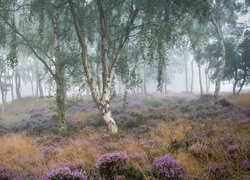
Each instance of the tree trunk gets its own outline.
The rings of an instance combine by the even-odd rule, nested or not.
[[[6,111],[5,110],[5,96],[4,98],[5,95],[3,91],[1,92],[2,96],[2,112]]]
[[[19,99],[21,98],[21,91],[20,93],[21,85],[21,79],[19,73],[17,69],[17,68],[16,66],[15,77],[15,84],[16,94],[16,98]]]
[[[237,80],[235,80],[235,82],[233,84],[233,95],[237,94],[236,93]]]
[[[189,91],[193,92],[193,85],[194,73],[194,69],[193,64],[194,60],[191,60],[191,90]]]
[[[242,89],[245,84],[246,80],[246,76],[245,75],[242,83],[240,83],[239,91],[238,89],[237,94],[241,94],[240,93]]]
[[[68,0],[68,5],[69,3],[71,13],[74,23],[77,35],[80,45],[82,49],[82,60],[84,69],[91,92],[92,97],[96,105],[101,113],[103,118],[106,123],[108,131],[112,133],[117,133],[118,129],[117,125],[112,117],[110,109],[110,100],[111,84],[113,80],[116,66],[117,66],[124,44],[131,29],[135,19],[145,0],[141,0],[141,1],[127,22],[127,24],[122,33],[120,38],[120,42],[118,45],[114,60],[113,61],[109,69],[108,48],[107,34],[106,21],[106,16],[102,5],[102,1],[98,0],[96,1],[98,8],[100,17],[101,35],[101,40],[102,62],[102,79],[103,83],[102,90],[102,95],[98,93],[94,84],[93,76],[91,70],[89,66],[87,50],[87,46],[84,32],[81,30],[76,13],[73,2],[72,0]]]
[[[57,11],[53,17],[53,21],[55,41],[54,49],[55,55],[55,64],[56,90],[56,97],[57,109],[59,125],[59,131],[61,135],[66,135],[67,133],[67,127],[65,115],[65,98],[64,81],[64,77],[63,66],[61,60],[60,40],[59,21],[59,14]]]
[[[203,95],[204,94],[203,89],[202,83],[201,72],[201,66],[199,61],[198,63],[198,68],[199,80],[200,90],[200,94]]]
[[[188,70],[187,63],[187,59],[186,54],[187,56],[186,50],[184,50],[184,56],[185,70],[185,80],[186,88],[186,92],[189,92],[188,85]]]
[[[220,23],[219,19],[216,16],[215,18],[211,12],[211,20],[214,25],[216,29],[217,34],[219,43],[221,48],[222,57],[221,60],[221,64],[219,68],[219,70],[215,83],[214,99],[214,103],[215,103],[219,100],[219,96],[221,85],[221,81],[224,75],[224,70],[226,62],[226,51],[225,47],[221,30]]]
[[[62,135],[66,135],[67,133],[67,125],[65,115],[65,94],[64,90],[63,79],[61,79],[56,81],[56,99],[57,109],[58,119],[59,129],[59,133]]]
[[[208,72],[208,64],[206,60],[205,74],[206,88],[206,93],[209,93],[210,83]]]
[[[110,108],[110,90],[107,89],[106,93],[104,93],[102,98],[100,102],[99,103],[99,108],[98,108],[101,113],[104,120],[106,124],[108,132],[115,133],[119,132],[118,131],[118,128],[115,121],[114,120],[111,113]]]
[[[142,54],[142,57],[144,61],[143,66],[143,92],[146,96],[147,94],[147,80],[146,73],[146,69],[145,62],[146,64],[146,59],[144,54]]]
[[[34,86],[33,79],[31,79],[30,82],[32,92],[32,96],[34,96]]]

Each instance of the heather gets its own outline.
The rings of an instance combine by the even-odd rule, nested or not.
[[[249,179],[250,167],[250,109],[245,103],[240,103],[231,97],[226,97],[218,104],[214,105],[211,100],[211,96],[207,95],[202,97],[198,95],[168,94],[155,94],[151,95],[130,95],[127,100],[128,104],[124,108],[122,96],[116,96],[111,100],[113,115],[120,129],[116,135],[107,133],[105,124],[90,97],[84,96],[78,99],[67,99],[66,115],[69,126],[69,132],[67,136],[59,136],[57,129],[57,119],[54,98],[42,98],[37,103],[36,98],[30,97],[15,101],[6,105],[6,111],[1,114],[0,129],[0,177],[6,177],[10,179],[51,179],[64,176],[70,179],[138,179],[233,179]]]

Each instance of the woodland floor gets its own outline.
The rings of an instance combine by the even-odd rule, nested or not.
[[[45,173],[54,169],[61,165],[66,165],[72,168],[85,170],[90,179],[101,179],[95,167],[96,162],[101,155],[111,152],[124,152],[128,155],[130,169],[120,179],[155,179],[152,170],[152,163],[156,157],[170,155],[183,166],[188,175],[189,179],[248,179],[250,175],[250,94],[244,94],[236,96],[223,95],[226,100],[214,106],[212,97],[208,95],[201,97],[194,94],[171,94],[135,95],[129,95],[127,101],[126,108],[123,107],[123,98],[118,96],[114,97],[111,102],[112,112],[120,131],[114,135],[108,134],[104,123],[91,98],[86,96],[80,97],[71,97],[66,104],[67,109],[66,113],[69,131],[69,135],[65,137],[58,136],[58,129],[55,102],[53,98],[45,98],[37,100],[33,97],[26,97],[7,104],[5,111],[0,113],[0,167],[3,167],[20,179],[40,179]]]

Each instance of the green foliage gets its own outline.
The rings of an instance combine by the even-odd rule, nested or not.
[[[146,106],[151,107],[159,107],[165,104],[164,103],[161,99],[147,99],[149,100],[145,100],[144,103]]]

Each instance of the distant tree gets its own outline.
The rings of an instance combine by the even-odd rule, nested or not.
[[[241,69],[239,73],[239,78],[235,78],[235,82],[238,82],[234,84],[234,87],[238,85],[239,89],[237,92],[238,95],[241,91],[243,86],[246,85],[250,83],[250,32],[248,29],[244,34],[244,38],[242,42],[241,42],[239,46],[239,50],[241,62],[239,62],[240,69]],[[234,89],[234,93],[236,92],[235,87]]]

